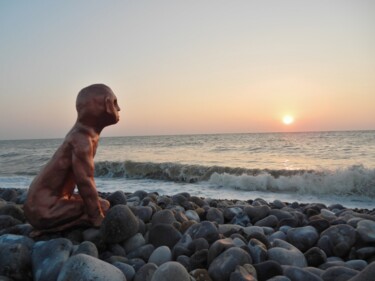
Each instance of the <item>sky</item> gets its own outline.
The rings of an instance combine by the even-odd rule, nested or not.
[[[111,87],[118,99],[121,110],[119,123],[104,129],[102,136],[273,132],[296,131],[375,130],[375,0],[316,0],[312,1],[290,0],[263,0],[225,1],[219,0],[97,1],[89,0],[73,1],[12,1],[0,0],[0,139],[60,138],[65,136],[76,120],[75,99],[80,89],[94,83],[104,83]],[[295,120],[289,126],[281,122],[287,114]]]

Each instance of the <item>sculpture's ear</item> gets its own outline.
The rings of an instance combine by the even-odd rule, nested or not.
[[[106,97],[105,100],[105,105],[106,111],[109,115],[110,114],[113,112],[113,105],[111,100],[110,97]]]

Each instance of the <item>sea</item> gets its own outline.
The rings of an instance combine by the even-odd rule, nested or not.
[[[217,199],[250,200],[261,198],[269,202],[276,200],[287,202],[334,204],[338,203],[348,208],[375,209],[375,131],[344,131],[338,132],[267,133],[229,134],[108,137],[101,138],[95,158],[95,181],[99,192],[110,192],[121,190],[128,193],[142,190],[167,195],[187,192],[195,196]],[[64,139],[37,139],[33,140],[0,140],[0,188],[27,188],[35,176],[52,156]]]

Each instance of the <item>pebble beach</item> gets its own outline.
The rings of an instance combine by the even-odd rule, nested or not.
[[[220,281],[254,280],[263,281],[346,281],[374,281],[375,271],[375,210],[346,208],[340,204],[326,205],[319,203],[305,203],[274,201],[269,203],[259,197],[249,200],[222,200],[197,197],[184,192],[172,195],[161,195],[140,190],[129,194],[121,191],[99,194],[111,202],[111,206],[100,228],[76,227],[60,233],[52,233],[33,238],[28,237],[32,228],[25,219],[22,208],[28,189],[2,188],[0,194],[0,280],[41,280],[76,281],[80,280],[143,281],[175,280]]]

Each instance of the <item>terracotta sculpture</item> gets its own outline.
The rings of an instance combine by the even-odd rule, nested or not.
[[[51,232],[60,231],[76,225],[88,224],[96,227],[100,226],[105,214],[109,207],[109,202],[98,196],[94,179],[94,158],[98,144],[100,134],[104,127],[117,123],[119,119],[119,108],[116,97],[110,88],[102,84],[94,84],[81,90],[77,96],[76,107],[78,114],[77,120],[73,127],[66,136],[62,144],[57,150],[51,159],[35,178],[30,186],[24,208],[25,215],[29,222],[35,229],[31,235],[38,235],[44,232]],[[78,193],[73,193],[77,185]]]

